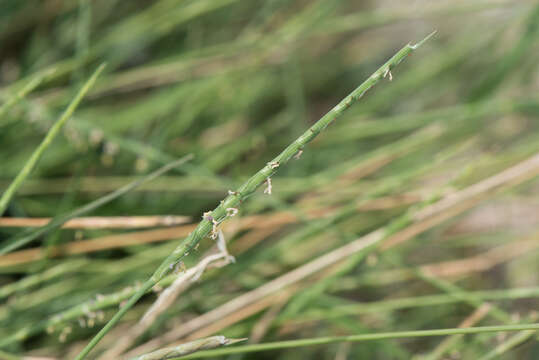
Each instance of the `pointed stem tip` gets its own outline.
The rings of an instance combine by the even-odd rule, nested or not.
[[[241,342],[248,340],[248,338],[244,338],[234,339],[227,338],[227,342],[226,345],[230,345]]]
[[[427,36],[422,40],[416,44],[414,45],[410,45],[411,48],[415,50],[421,46],[432,37],[437,33],[437,30],[435,30]]]

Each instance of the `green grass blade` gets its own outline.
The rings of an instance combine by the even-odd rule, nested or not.
[[[176,161],[168,164],[149,174],[126,185],[69,213],[58,216],[54,218],[46,225],[21,236],[17,236],[9,241],[8,239],[9,244],[0,249],[0,256],[29,243],[40,236],[54,229],[59,227],[67,221],[71,219],[82,215],[94,210],[99,207],[127,193],[133,189],[143,184],[156,178],[170,170],[192,159],[193,155],[189,154]]]
[[[405,331],[363,334],[347,336],[325,337],[317,338],[294,340],[260,344],[241,346],[233,348],[204,351],[181,358],[186,359],[203,358],[233,354],[264,351],[327,344],[345,342],[354,342],[373,341],[387,339],[412,338],[417,337],[443,336],[461,334],[475,334],[497,332],[501,332],[531,330],[539,330],[539,323],[525,324],[463,328],[434,329],[430,330]]]
[[[0,216],[2,216],[6,209],[10,201],[16,192],[33,170],[43,154],[58,134],[63,126],[73,113],[85,95],[95,82],[100,73],[104,70],[105,64],[101,64],[94,73],[82,87],[63,113],[57,122],[52,126],[43,140],[25,164],[22,169],[4,193],[0,199]]]

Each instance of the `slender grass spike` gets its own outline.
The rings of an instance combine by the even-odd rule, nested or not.
[[[242,185],[235,192],[231,192],[214,210],[207,214],[190,235],[181,242],[176,248],[161,264],[153,274],[95,336],[77,356],[74,360],[82,360],[140,298],[162,279],[171,272],[175,265],[181,261],[185,254],[190,252],[207,234],[216,234],[216,224],[219,224],[227,218],[227,208],[238,208],[241,202],[253,195],[255,191],[301,150],[330,124],[343,115],[345,111],[383,78],[386,71],[390,70],[399,64],[409,55],[433,36],[437,32],[433,32],[415,45],[408,44],[401,49],[375,72],[306,131]],[[280,164],[276,168],[273,164]]]

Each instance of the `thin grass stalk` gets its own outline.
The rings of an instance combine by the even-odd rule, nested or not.
[[[372,87],[389,74],[391,74],[391,69],[397,65],[432,36],[434,32],[415,45],[408,44],[400,50],[365,81],[292,143],[288,147],[241,186],[237,191],[233,192],[222,201],[220,205],[204,218],[197,227],[163,262],[154,273],[128,302],[125,306],[121,308],[105,326],[77,356],[75,360],[83,360],[91,350],[136,302],[160,280],[167,275],[184,256],[211,232],[215,232],[216,226],[226,219],[229,213],[227,209],[236,209],[240,203],[253,194],[264,182],[268,182],[268,190],[271,183],[271,176],[276,173],[278,168],[284,165],[300,151],[331,123],[341,116],[352,104],[358,100]]]
[[[461,334],[475,334],[497,332],[519,331],[530,330],[539,330],[539,323],[526,324],[461,328],[434,329],[428,330],[405,331],[363,334],[346,336],[325,337],[285,341],[242,346],[228,349],[223,349],[199,352],[199,353],[186,356],[184,359],[204,358],[234,354],[264,351],[326,344],[346,342],[355,342],[372,341],[388,339],[410,338],[421,337],[443,336]]]
[[[50,129],[41,143],[36,149],[19,173],[4,193],[0,199],[0,216],[3,215],[10,201],[16,192],[30,174],[37,164],[43,154],[58,134],[63,126],[71,116],[80,103],[82,99],[93,85],[105,66],[105,64],[101,64],[94,73],[82,87],[55,124]]]

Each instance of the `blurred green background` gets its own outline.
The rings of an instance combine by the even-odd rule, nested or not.
[[[503,171],[539,152],[539,5],[531,0],[496,1],[206,0],[0,0],[0,189],[3,193],[88,77],[104,61],[108,65],[9,205],[4,218],[52,217],[76,209],[183,155],[194,154],[191,161],[87,214],[94,216],[188,216],[187,224],[159,229],[57,228],[20,249],[0,257],[0,340],[5,359],[36,356],[71,359],[113,313],[124,298],[111,298],[88,311],[86,307],[107,294],[122,294],[132,285],[145,280],[199,219],[315,122],[405,44],[417,42],[435,29],[437,34],[378,85],[306,148],[300,159],[282,168],[274,178],[271,197],[260,191],[243,204],[238,215],[222,228],[236,264],[209,270],[129,345],[129,349],[146,343],[330,251],[426,205]],[[221,334],[255,343],[301,338],[389,331],[456,327],[492,299],[495,310],[475,320],[473,326],[533,320],[539,303],[539,181],[534,179],[486,196],[478,206],[452,217],[394,248],[349,259],[264,298],[210,326],[198,328],[175,340]],[[304,359],[479,359],[514,334],[486,334],[456,338],[428,338],[325,345],[228,356],[221,358]],[[153,293],[145,297],[91,355],[97,359],[134,325],[157,297]],[[538,359],[539,351],[536,335],[530,334],[495,356],[505,359]],[[28,229],[0,223],[0,244],[5,244]],[[186,261],[187,268],[195,265],[214,242],[207,238]],[[36,88],[17,99],[17,94],[34,80]],[[430,296],[439,296],[439,303],[429,303]],[[427,264],[433,277],[425,279]],[[483,291],[499,291],[489,298]],[[393,301],[408,298],[408,305]]]

